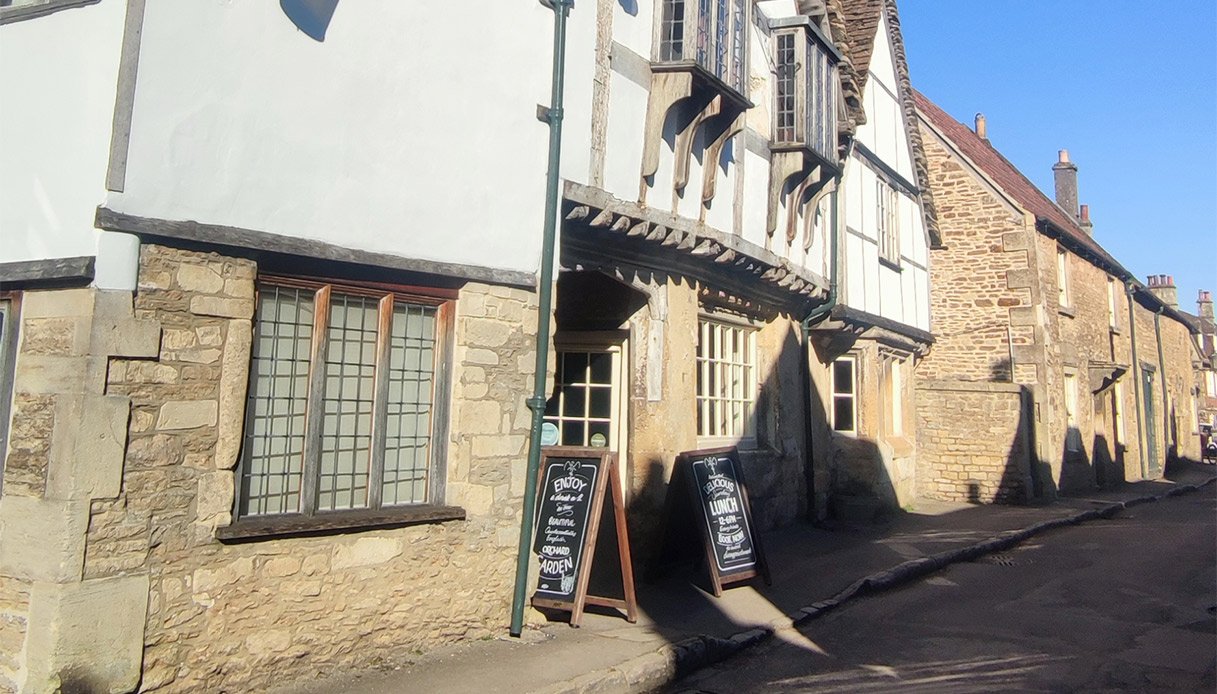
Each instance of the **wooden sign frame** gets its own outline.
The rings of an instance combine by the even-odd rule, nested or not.
[[[667,491],[661,523],[660,556],[653,565],[658,569],[669,542],[669,534],[682,520],[674,517],[685,504],[689,505],[703,545],[703,555],[714,597],[721,597],[724,585],[746,581],[760,575],[768,586],[772,584],[770,571],[760,534],[753,519],[747,487],[737,449],[733,446],[681,452],[678,456]],[[707,499],[699,488],[693,464],[712,456],[725,458],[732,463],[732,475],[740,503],[740,512],[750,540],[754,560],[748,567],[741,570],[732,570],[728,567],[720,567],[712,531],[711,511],[706,505]]]
[[[599,460],[599,474],[595,482],[579,554],[575,561],[576,588],[571,600],[561,600],[537,596],[541,591],[539,587],[531,599],[532,606],[571,612],[570,623],[574,628],[580,625],[585,606],[593,605],[624,610],[628,622],[636,623],[638,614],[625,513],[623,491],[618,472],[617,453],[600,448],[555,446],[543,448],[541,461],[536,482],[538,496],[534,549],[542,543],[540,535],[543,531],[541,525],[546,480],[551,461],[560,459],[571,460]],[[606,489],[611,491],[610,502],[613,506],[613,515],[622,576],[624,599],[589,595],[588,590],[605,498]]]

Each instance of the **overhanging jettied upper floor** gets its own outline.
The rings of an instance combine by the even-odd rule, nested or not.
[[[565,187],[561,213],[563,217],[563,265],[588,264],[608,266],[620,263],[678,274],[713,284],[717,288],[759,301],[776,309],[798,312],[826,299],[828,284],[822,276],[736,235],[720,231],[700,222],[616,198],[604,191],[568,181]]]

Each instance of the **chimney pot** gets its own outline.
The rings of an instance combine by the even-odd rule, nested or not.
[[[1058,151],[1058,163],[1070,163],[1069,153],[1067,149],[1063,149]]]
[[[1153,294],[1164,303],[1174,310],[1179,308],[1178,302],[1177,289],[1174,285],[1173,276],[1162,274],[1150,276],[1150,281],[1149,286]]]
[[[979,112],[975,114],[975,134],[982,139],[987,139],[987,132],[986,119],[983,113]]]
[[[1085,204],[1080,206],[1081,214],[1081,219],[1084,223],[1089,221],[1089,206]]]

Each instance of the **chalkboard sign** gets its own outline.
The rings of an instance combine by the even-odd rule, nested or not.
[[[571,612],[571,624],[578,627],[585,603],[625,609],[630,622],[636,621],[636,608],[622,493],[616,471],[616,455],[601,448],[548,447],[543,449],[538,482],[538,508],[533,552],[538,555],[539,569],[537,588],[532,600],[534,606],[567,610]],[[612,489],[613,521],[616,526],[625,600],[587,595],[587,589],[607,486]]]
[[[714,595],[721,596],[722,585],[762,576],[768,585],[770,581],[769,569],[760,539],[753,522],[748,494],[737,449],[731,447],[684,452],[678,456],[669,486],[665,505],[660,557],[653,566],[658,567],[673,554],[679,554],[689,545],[690,533],[689,524],[695,525],[703,542],[705,558]]]

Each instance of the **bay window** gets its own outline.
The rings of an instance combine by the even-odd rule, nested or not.
[[[696,65],[706,76],[711,77],[743,98],[747,97],[747,31],[749,2],[745,0],[662,0],[661,34],[658,54],[660,63]]]
[[[825,162],[836,165],[837,131],[836,109],[837,101],[837,63],[839,55],[818,30],[808,22],[800,25],[778,29],[774,35],[776,80],[775,99],[774,145],[812,150]]]

